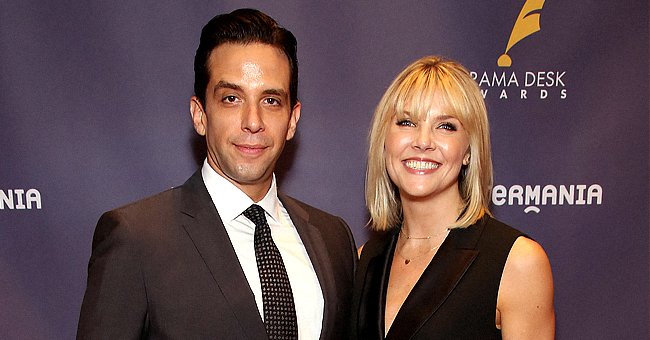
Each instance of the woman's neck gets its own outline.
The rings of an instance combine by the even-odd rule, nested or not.
[[[463,208],[463,202],[459,193],[453,194],[443,196],[439,195],[425,199],[418,198],[416,199],[401,196],[403,213],[403,229],[409,236],[422,237],[440,233],[454,225]]]

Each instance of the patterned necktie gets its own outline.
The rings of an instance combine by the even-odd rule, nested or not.
[[[270,340],[298,339],[297,321],[293,296],[287,272],[280,253],[271,236],[271,230],[267,222],[263,208],[257,205],[253,204],[243,212],[243,215],[255,224],[254,241],[255,254],[261,283],[265,328]]]

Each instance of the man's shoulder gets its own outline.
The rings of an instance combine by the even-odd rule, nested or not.
[[[172,188],[159,193],[124,205],[105,212],[101,215],[97,224],[93,244],[112,235],[123,238],[135,238],[139,239],[142,235],[147,234],[154,229],[159,231],[173,219],[174,213],[171,211],[177,211],[172,204],[176,189]]]
[[[99,218],[95,231],[94,244],[112,235],[125,239],[146,239],[148,235],[162,232],[166,230],[171,230],[178,225],[182,217],[187,205],[193,205],[187,200],[193,200],[192,195],[188,194],[187,185],[183,184],[126,204],[103,213]]]
[[[122,205],[110,210],[109,212],[128,213],[136,211],[145,211],[168,205],[175,200],[176,196],[178,195],[179,187],[173,187],[163,191]]]
[[[139,220],[146,219],[156,219],[165,218],[167,214],[181,210],[188,206],[196,206],[201,199],[200,190],[199,185],[204,185],[199,177],[197,182],[196,174],[181,185],[172,187],[165,190],[151,195],[125,204],[105,212],[103,215],[121,216]],[[208,191],[203,186],[206,196]]]
[[[347,223],[343,218],[304,202],[280,193],[278,195],[284,206],[293,220],[294,224],[297,222],[296,218],[303,219],[309,225],[317,229],[324,238],[338,242],[342,240],[347,240],[352,244],[355,242],[351,231]],[[351,249],[355,249],[354,245]]]
[[[334,219],[343,221],[342,218],[305,202],[290,196],[282,193],[277,194],[289,212],[293,209],[298,208],[308,215],[310,220],[314,219],[317,220],[329,220]]]
[[[137,211],[143,211],[154,210],[160,207],[165,208],[181,204],[183,201],[188,199],[188,194],[195,193],[199,190],[197,186],[203,184],[199,177],[197,182],[197,175],[196,173],[181,185],[171,187],[165,190],[137,200],[125,204],[110,210],[114,211],[127,213]]]

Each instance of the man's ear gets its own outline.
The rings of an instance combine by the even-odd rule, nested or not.
[[[207,121],[207,117],[204,113],[203,105],[201,103],[198,97],[192,96],[190,100],[190,112],[194,128],[197,133],[202,136],[205,136],[206,132]]]
[[[300,118],[301,108],[301,103],[297,102],[292,109],[291,114],[289,121],[289,125],[286,138],[287,141],[291,139],[292,139],[295,134],[297,128],[297,124]]]

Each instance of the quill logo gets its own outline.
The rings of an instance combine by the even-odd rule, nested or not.
[[[497,96],[499,100],[517,99],[522,100],[546,100],[550,98],[564,100],[569,96],[566,87],[567,71],[553,67],[543,66],[543,71],[540,70],[541,64],[534,69],[522,70],[513,68],[513,61],[509,53],[514,46],[526,38],[541,30],[540,21],[544,0],[527,0],[521,9],[512,28],[504,53],[499,56],[497,60],[498,70],[472,71],[471,75],[481,88],[481,92],[484,100],[491,96]],[[549,17],[547,12],[544,17]]]
[[[509,39],[505,52],[498,58],[497,65],[500,67],[509,67],[512,65],[512,61],[509,55],[507,54],[512,47],[520,41],[536,32],[541,31],[540,22],[540,12],[544,4],[544,0],[527,0],[524,5],[516,20]]]

